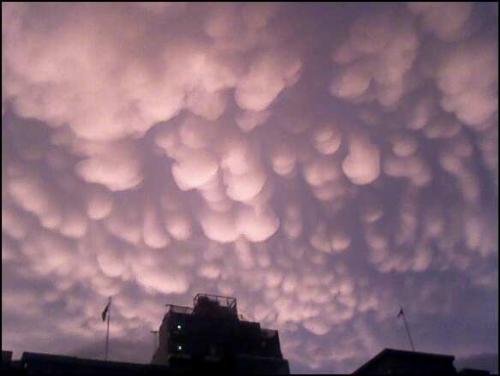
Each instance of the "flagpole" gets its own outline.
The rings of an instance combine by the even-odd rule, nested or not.
[[[415,350],[412,338],[410,332],[409,328],[404,311],[401,309],[402,314],[404,323],[408,337],[412,350],[413,351],[415,352]]]
[[[111,297],[110,296],[109,303],[109,307],[107,313],[107,327],[106,338],[105,357],[106,362],[108,358],[109,342],[109,336],[110,318],[111,299]]]

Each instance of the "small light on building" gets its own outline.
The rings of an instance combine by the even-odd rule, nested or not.
[[[182,327],[179,323],[177,326],[178,331],[179,330],[183,329],[182,328]]]
[[[182,345],[178,345],[177,347],[178,351],[182,351]]]

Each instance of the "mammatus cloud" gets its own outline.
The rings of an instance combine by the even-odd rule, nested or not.
[[[95,350],[105,334],[99,315],[109,294],[114,296],[111,358],[148,362],[153,351],[148,333],[160,324],[166,302],[188,305],[197,291],[236,296],[240,312],[249,319],[279,329],[283,351],[294,371],[350,372],[384,347],[406,348],[404,329],[395,317],[401,303],[411,318],[415,340],[422,351],[448,353],[464,358],[497,351],[498,271],[498,63],[498,6],[480,3],[412,4],[189,4],[185,3],[63,4],[2,3],[2,138],[3,142],[2,187],[2,347],[16,351],[41,351],[101,356]],[[127,349],[128,337],[138,341],[134,355]]]
[[[415,2],[408,5],[409,10],[413,13],[421,17],[422,28],[424,32],[431,33],[444,42],[451,42],[463,39],[471,34],[470,26],[472,22],[471,15],[473,8],[472,4],[468,3],[436,3],[432,4]]]
[[[379,176],[380,170],[380,154],[377,148],[368,140],[361,138],[352,137],[349,143],[349,152],[342,164],[342,170],[351,182],[358,185],[363,185],[371,183]]]

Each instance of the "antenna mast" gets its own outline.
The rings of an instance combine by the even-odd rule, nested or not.
[[[412,350],[413,351],[415,352],[415,348],[413,342],[410,332],[409,328],[404,311],[402,307],[401,306],[400,311],[398,314],[398,317],[402,316],[407,334]]]

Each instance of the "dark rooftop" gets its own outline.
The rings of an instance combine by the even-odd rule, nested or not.
[[[441,374],[457,374],[453,364],[455,357],[451,355],[430,353],[390,349],[385,349],[353,372],[353,374],[362,374],[383,373],[398,374],[408,374],[408,372],[415,374],[439,372]]]

